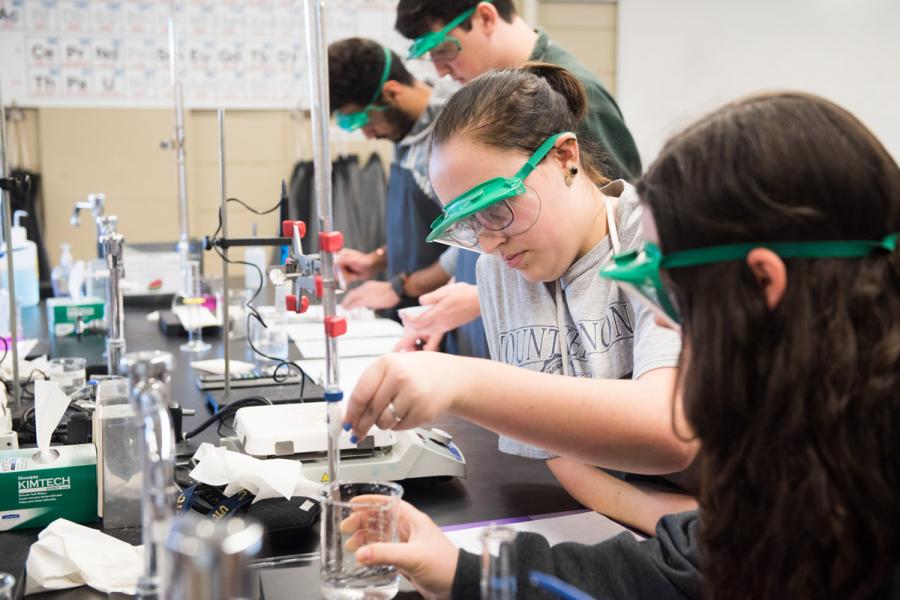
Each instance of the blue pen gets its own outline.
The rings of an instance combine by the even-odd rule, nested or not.
[[[529,573],[529,581],[531,585],[555,594],[564,600],[595,600],[593,597],[573,586],[551,575],[532,569]]]

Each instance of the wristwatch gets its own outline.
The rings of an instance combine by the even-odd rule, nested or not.
[[[406,295],[404,290],[406,281],[408,277],[407,273],[401,272],[390,279],[390,283],[392,290],[396,293],[398,297],[402,298]]]

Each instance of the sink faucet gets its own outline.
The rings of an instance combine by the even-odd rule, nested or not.
[[[165,546],[165,541],[171,527],[174,514],[174,483],[175,437],[171,418],[168,408],[171,395],[170,376],[173,365],[172,353],[157,351],[129,352],[123,357],[120,367],[127,374],[130,391],[130,403],[135,410],[142,428],[143,445],[141,453],[142,483],[141,514],[144,555],[144,572],[138,581],[136,595],[141,600],[162,600],[170,598],[168,576],[171,568]]]
[[[76,227],[80,225],[81,219],[80,214],[82,210],[87,210],[91,211],[97,228],[98,247],[98,257],[103,259],[103,249],[99,239],[101,235],[100,226],[101,228],[100,219],[103,217],[105,205],[105,194],[100,193],[96,194],[89,194],[86,200],[76,202],[70,220],[70,224]]]

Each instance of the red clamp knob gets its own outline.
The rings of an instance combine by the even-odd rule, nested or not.
[[[299,220],[296,221],[286,220],[282,222],[282,237],[292,237],[293,235],[294,225],[298,228],[301,239],[305,237],[306,231],[306,226],[304,222]]]
[[[320,250],[331,252],[337,252],[343,249],[344,245],[344,238],[342,233],[338,231],[333,231],[329,232],[320,232],[319,237],[319,244]]]
[[[286,295],[286,307],[288,311],[299,313],[303,313],[307,311],[309,306],[309,299],[305,296],[297,296],[292,294]]]
[[[347,330],[347,323],[345,317],[332,316],[334,317],[325,317],[324,322],[326,336],[333,338],[345,334]]]
[[[317,298],[321,298],[324,294],[324,289],[323,280],[321,275],[316,275],[314,278],[314,292]]]

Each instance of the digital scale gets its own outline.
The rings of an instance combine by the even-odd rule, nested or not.
[[[357,444],[350,443],[350,433],[342,431],[339,440],[342,479],[359,481],[376,480],[400,481],[406,479],[432,477],[466,477],[466,461],[462,453],[453,441],[452,435],[437,428],[428,429],[418,428],[402,431],[382,430],[374,426],[368,436]],[[234,428],[243,450],[246,454],[259,458],[295,458],[301,462],[303,476],[313,483],[328,483],[327,434],[325,427],[326,406],[324,402],[257,406],[240,408],[236,413]]]

